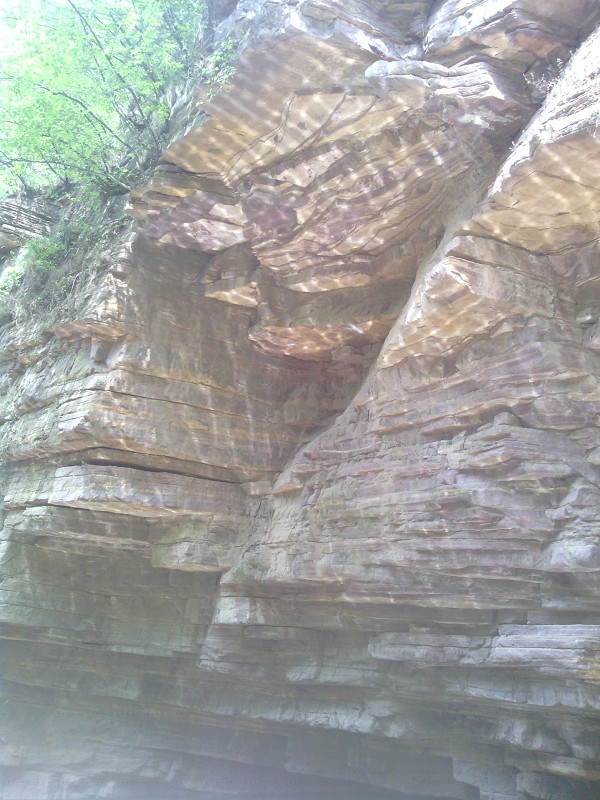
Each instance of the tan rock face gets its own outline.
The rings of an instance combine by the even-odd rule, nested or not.
[[[600,649],[598,508],[600,497],[600,284],[598,273],[600,226],[600,33],[598,4],[500,0],[390,3],[245,0],[212,4],[216,43],[230,36],[241,52],[237,74],[214,99],[198,86],[173,114],[173,139],[149,183],[131,194],[134,233],[77,316],[36,342],[5,329],[2,352],[0,661],[1,665],[0,787],[5,800],[146,799],[343,800],[592,800],[600,790]]]
[[[41,201],[23,201],[13,198],[6,198],[0,201],[0,259],[5,256],[11,251],[21,246],[25,237],[40,236],[49,233],[49,224],[57,218],[57,208],[48,203]]]

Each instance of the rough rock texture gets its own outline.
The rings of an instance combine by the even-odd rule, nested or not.
[[[51,204],[40,199],[24,202],[17,198],[11,197],[0,200],[0,260],[13,250],[23,245],[24,236],[42,236],[48,233],[52,222],[57,218],[58,209]]]
[[[600,144],[600,11],[594,0],[463,0],[398,2],[225,0],[212,4],[216,44],[230,36],[241,52],[237,73],[218,96],[196,86],[172,110],[173,140],[149,183],[131,194],[135,229],[81,313],[34,341],[10,328],[3,333],[1,518],[0,793],[4,800],[230,800],[433,800],[592,800],[600,795],[600,371]]]

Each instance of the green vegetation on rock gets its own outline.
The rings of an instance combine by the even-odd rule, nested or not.
[[[49,320],[80,290],[84,273],[89,273],[97,257],[104,227],[116,221],[108,210],[112,196],[125,193],[142,180],[163,149],[168,135],[169,89],[191,75],[207,84],[210,99],[234,72],[234,48],[229,39],[204,60],[200,56],[200,39],[206,27],[207,11],[205,0],[6,0],[0,11],[0,34],[6,42],[0,55],[0,193],[35,194],[59,201],[64,211],[48,236],[33,235],[24,239],[24,247],[0,267],[0,326],[13,319]]]
[[[111,191],[127,190],[143,174],[149,151],[159,151],[160,134],[170,111],[164,101],[165,88],[191,68],[206,9],[204,0],[8,0],[0,13],[0,21],[7,43],[0,57],[0,184],[24,188],[64,179],[80,184],[84,182]]]
[[[47,236],[31,236],[11,259],[7,261],[0,273],[0,326],[13,319],[19,322],[28,322],[30,327],[50,327],[63,317],[71,305],[75,306],[85,292],[85,284],[92,279],[102,263],[102,254],[110,247],[113,237],[127,225],[122,213],[122,202],[102,201],[98,195],[78,193],[73,197]]]

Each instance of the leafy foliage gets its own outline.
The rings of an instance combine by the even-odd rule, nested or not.
[[[206,10],[205,0],[0,0],[0,36],[7,42],[0,54],[0,192],[16,190],[36,194],[39,190],[64,204],[64,213],[49,236],[31,238],[14,258],[0,265],[0,326],[9,321],[34,320],[44,326],[74,302],[97,265],[106,234],[112,195],[124,193],[143,177],[146,169],[161,150],[170,108],[165,103],[168,87],[193,74],[195,80],[208,84],[205,98],[210,99],[235,72],[235,49],[229,39],[200,64],[196,63]]]
[[[14,300],[13,293],[16,289],[20,275],[19,271],[15,266],[11,265],[5,268],[0,275],[0,327],[11,320],[14,315]]]
[[[127,223],[122,213],[123,200],[102,202],[98,195],[80,190],[71,200],[49,235],[30,237],[14,257],[5,264],[0,276],[0,326],[13,319],[19,322],[27,320],[35,326],[47,327],[55,323],[67,310],[71,298],[72,312],[78,304],[84,284],[92,278],[99,268],[102,256],[119,237]]]
[[[237,54],[236,47],[232,39],[227,38],[222,43],[211,55],[207,57],[202,66],[200,73],[200,79],[210,87],[207,96],[208,100],[212,99],[223,87],[230,78],[235,74],[237,67]]]
[[[140,139],[159,147],[158,134],[169,112],[163,102],[164,88],[191,66],[199,27],[205,8],[204,0],[8,0],[3,7],[0,20],[11,41],[0,59],[0,169],[4,184],[28,186],[66,179],[79,183],[85,182],[112,190],[127,189],[144,170]]]

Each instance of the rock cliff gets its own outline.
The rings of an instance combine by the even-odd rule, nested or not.
[[[600,11],[595,0],[241,0],[212,2],[213,46],[230,39],[240,54],[235,74],[218,95],[198,84],[179,94],[171,115],[172,139],[150,180],[131,195],[132,234],[116,244],[107,268],[75,314],[35,338],[9,325],[1,333],[1,424],[0,793],[4,800],[434,800],[592,800],[600,795],[600,271]],[[19,244],[8,222],[6,248]]]

